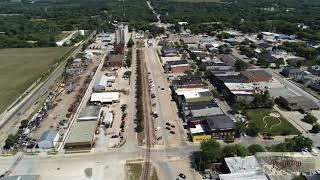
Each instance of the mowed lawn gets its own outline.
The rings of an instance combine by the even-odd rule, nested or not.
[[[260,108],[258,109],[252,109],[246,110],[247,116],[248,116],[249,122],[255,123],[259,128],[261,131],[261,133],[268,133],[272,135],[291,134],[289,135],[299,134],[299,132],[292,124],[288,122],[285,118],[281,117],[278,118],[273,116],[270,116],[271,110],[271,109]],[[265,118],[263,122],[263,120],[264,116]]]
[[[0,101],[0,113],[2,112],[22,93],[40,77],[48,71],[60,58],[64,56],[67,51],[72,47],[55,47],[51,48],[28,48],[6,49],[0,49]]]

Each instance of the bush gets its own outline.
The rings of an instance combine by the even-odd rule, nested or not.
[[[317,118],[310,113],[307,113],[302,120],[303,121],[310,124],[313,124],[317,122]]]
[[[248,149],[249,153],[253,155],[257,153],[258,152],[265,152],[265,150],[261,145],[255,144],[253,144],[249,146]]]
[[[320,125],[319,124],[315,124],[312,128],[311,132],[314,133],[319,133],[320,131]]]

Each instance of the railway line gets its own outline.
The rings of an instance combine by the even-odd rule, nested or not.
[[[147,67],[145,62],[145,58],[144,53],[140,53],[141,62],[142,81],[143,87],[142,92],[143,90],[143,98],[144,106],[143,104],[144,118],[144,126],[145,140],[146,148],[144,164],[143,173],[143,177],[142,175],[143,180],[148,180],[150,176],[150,171],[151,167],[150,162],[150,151],[152,143],[151,140],[151,132],[152,128],[150,127],[151,119],[153,117],[150,116],[151,112],[151,101],[150,96],[148,76]]]

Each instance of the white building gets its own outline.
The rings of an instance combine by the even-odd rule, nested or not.
[[[101,93],[93,93],[91,96],[90,102],[107,103],[112,103],[119,102],[119,96],[120,96],[119,92],[105,92]]]

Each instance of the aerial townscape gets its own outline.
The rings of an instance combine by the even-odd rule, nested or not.
[[[0,180],[209,180],[320,180],[320,0],[122,0],[0,0]]]

